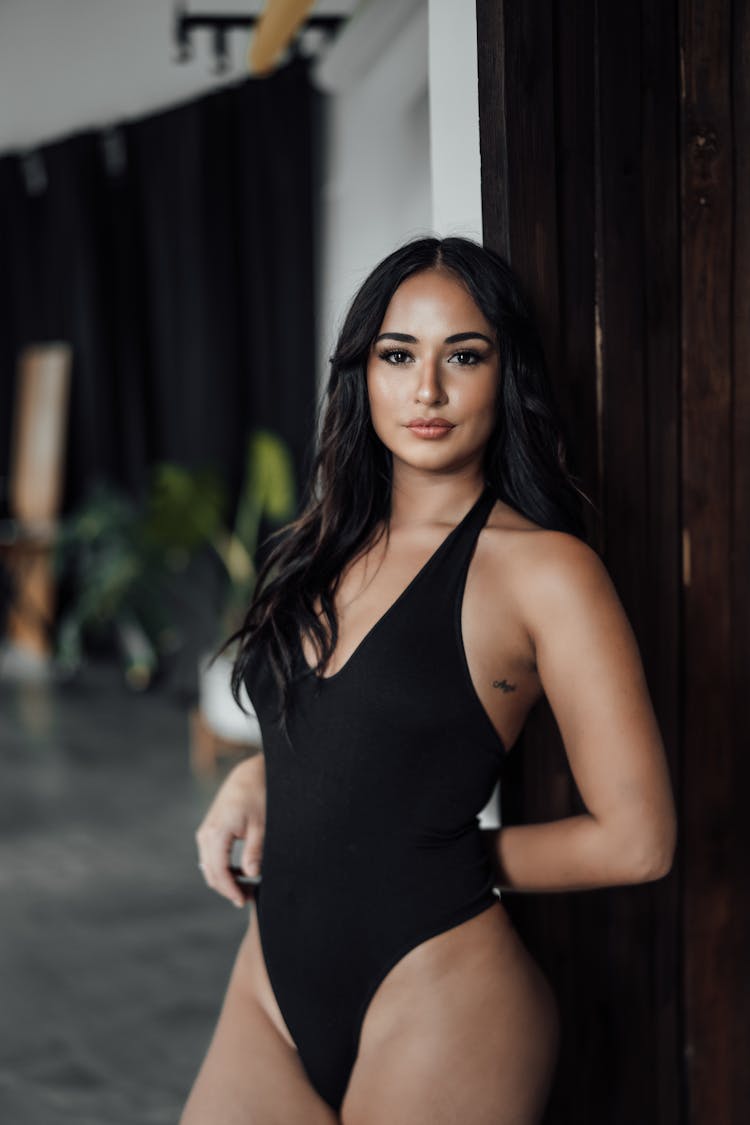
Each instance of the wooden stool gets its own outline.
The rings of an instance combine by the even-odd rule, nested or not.
[[[72,353],[68,343],[29,345],[19,356],[14,405],[8,497],[9,518],[0,521],[0,549],[11,580],[12,590],[6,633],[11,644],[38,657],[48,658],[52,650],[52,630],[56,606],[56,585],[51,558],[56,536],[63,483],[71,363]]]

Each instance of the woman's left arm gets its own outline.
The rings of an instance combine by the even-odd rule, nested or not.
[[[500,827],[491,843],[501,890],[536,891],[572,890],[649,881],[663,877],[671,869],[676,842],[676,814],[665,751],[650,696],[636,639],[608,572],[596,552],[580,540],[559,531],[535,534],[531,557],[524,560],[524,573],[516,594],[534,647],[541,683],[560,730],[572,773],[587,812],[551,822]]]

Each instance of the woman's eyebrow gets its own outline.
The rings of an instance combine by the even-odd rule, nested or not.
[[[468,331],[455,334],[445,338],[445,343],[452,343],[470,339],[482,339],[490,344],[494,343],[491,339],[481,332]],[[388,332],[380,335],[376,338],[375,343],[383,339],[388,338],[403,342],[415,343],[419,342],[417,338],[409,334],[394,332]]]

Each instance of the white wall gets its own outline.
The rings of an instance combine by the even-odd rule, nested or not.
[[[429,0],[429,71],[431,150],[431,176],[433,199],[433,226],[440,236],[463,235],[482,242],[482,226],[479,127],[476,9],[474,0]]]

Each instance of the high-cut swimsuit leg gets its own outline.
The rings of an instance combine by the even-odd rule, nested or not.
[[[504,747],[472,684],[461,634],[461,609],[467,573],[478,536],[494,505],[495,496],[489,485],[386,612],[379,619],[339,671],[321,679],[308,667],[299,644],[288,742],[276,726],[277,690],[261,659],[250,661],[245,686],[259,716],[266,764],[267,797],[262,881],[255,898],[262,950],[276,1000],[313,1086],[336,1111],[340,1109],[358,1049],[361,1028],[371,997],[390,970],[411,948],[497,904],[492,865],[481,840],[478,815],[490,798],[504,762]]]

